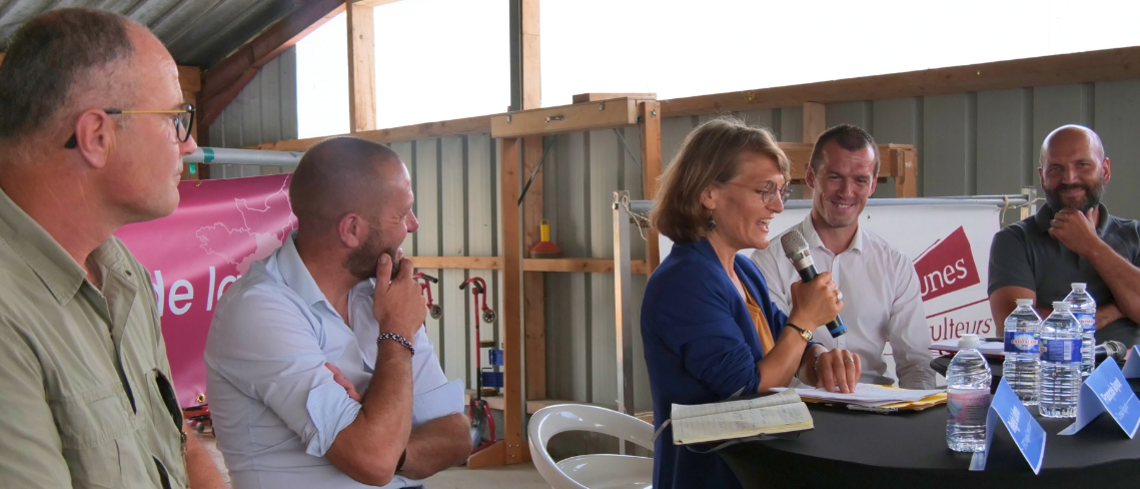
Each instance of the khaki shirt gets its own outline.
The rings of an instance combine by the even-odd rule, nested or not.
[[[97,266],[104,285],[102,291],[85,279],[85,272],[54,239],[4,193],[0,190],[0,488],[183,488],[187,486],[180,411],[170,380],[171,376],[149,274],[118,239],[113,237],[93,252],[91,262]]]

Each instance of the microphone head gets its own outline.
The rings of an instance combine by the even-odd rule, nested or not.
[[[808,246],[805,239],[798,230],[793,229],[781,236],[781,245],[783,246],[786,257],[795,261],[805,254],[809,254],[808,250]]]
[[[1124,362],[1128,350],[1123,343],[1115,340],[1110,340],[1105,343],[1107,355],[1113,358],[1119,362]]]

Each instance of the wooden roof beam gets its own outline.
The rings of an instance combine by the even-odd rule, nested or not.
[[[309,33],[345,10],[345,0],[308,0],[293,13],[274,24],[205,73],[204,72],[200,97],[201,126],[208,126],[256,75],[260,68],[294,45]]]
[[[1080,83],[1140,78],[1140,46],[1030,58],[845,79],[779,87],[661,100],[662,111],[665,116],[699,115],[729,111],[744,111],[801,106],[806,103],[829,103],[885,99]]]

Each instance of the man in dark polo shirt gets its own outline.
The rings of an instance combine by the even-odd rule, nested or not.
[[[991,309],[1000,334],[1006,317],[1013,311],[1016,298],[1033,298],[1042,317],[1052,312],[1051,303],[1063,299],[1071,290],[1071,282],[1084,282],[1097,303],[1096,343],[1117,339],[1130,347],[1140,340],[1140,267],[1140,222],[1110,215],[1100,199],[1111,176],[1110,161],[1106,158],[1101,140],[1095,132],[1083,126],[1067,125],[1056,129],[1046,137],[1042,147],[1039,172],[1047,202],[1037,214],[1003,229],[995,235],[991,248],[988,291]]]

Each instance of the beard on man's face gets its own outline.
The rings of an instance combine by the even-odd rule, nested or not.
[[[362,281],[375,277],[379,259],[384,254],[389,254],[393,264],[391,277],[395,277],[398,272],[398,265],[396,248],[386,249],[380,244],[380,233],[370,229],[369,236],[365,243],[353,250],[347,258],[345,266],[354,277]]]
[[[1085,212],[1099,205],[1106,184],[1102,181],[1094,186],[1090,186],[1082,183],[1072,184],[1060,184],[1050,191],[1046,191],[1046,200],[1051,209],[1056,212],[1066,208],[1072,208],[1081,212]],[[1086,192],[1082,201],[1066,201],[1062,194],[1073,189],[1082,189]]]

